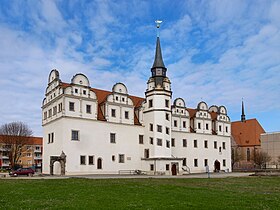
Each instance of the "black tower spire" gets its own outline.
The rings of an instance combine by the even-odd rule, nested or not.
[[[157,88],[158,86],[163,87],[163,80],[166,76],[166,73],[167,69],[164,64],[162,56],[160,41],[159,35],[159,31],[160,23],[163,21],[156,21],[157,25],[158,32],[157,35],[156,48],[154,62],[152,68],[151,67],[152,76],[155,80],[155,84]]]
[[[245,115],[244,107],[243,98],[242,101],[242,111],[241,118],[241,122],[244,122],[246,120]]]

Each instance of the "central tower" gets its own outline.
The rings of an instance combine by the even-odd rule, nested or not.
[[[159,34],[158,32],[156,43],[156,48],[154,62],[151,68],[151,74],[152,74],[147,83],[147,88],[145,94],[146,101],[145,106],[144,112],[145,132],[147,137],[149,138],[148,141],[150,141],[151,157],[156,158],[160,157],[167,158],[171,158],[171,142],[170,144],[171,136],[171,98],[172,94],[171,90],[170,81],[166,75],[167,69],[164,64],[162,56]],[[157,28],[159,28],[159,23],[157,23],[162,21],[156,21],[157,25]]]

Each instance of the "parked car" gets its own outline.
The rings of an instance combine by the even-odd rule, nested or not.
[[[20,168],[14,171],[12,171],[8,174],[11,176],[17,176],[22,175],[33,176],[35,172],[32,168]]]

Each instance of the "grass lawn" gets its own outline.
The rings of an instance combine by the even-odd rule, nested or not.
[[[203,179],[116,179],[96,180],[72,178],[73,179],[42,180],[21,180],[17,179],[11,180],[0,179],[0,208],[3,209],[99,209],[280,209],[280,178],[276,177],[248,177],[246,178]]]

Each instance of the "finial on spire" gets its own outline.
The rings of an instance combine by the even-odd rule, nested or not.
[[[242,111],[241,118],[241,122],[244,122],[246,120],[245,115],[244,107],[243,98],[242,99]]]
[[[158,20],[156,20],[155,23],[156,23],[157,31],[157,37],[159,37],[159,32],[160,24],[164,21]]]

